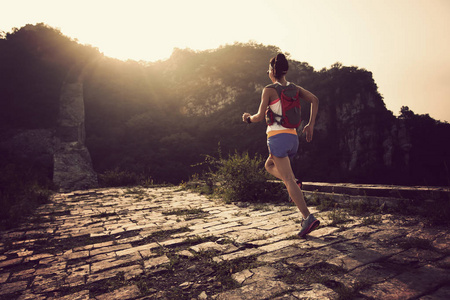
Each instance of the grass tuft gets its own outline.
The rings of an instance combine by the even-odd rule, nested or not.
[[[228,156],[228,158],[222,158],[221,154],[218,158],[207,156],[202,164],[208,166],[208,172],[204,173],[201,180],[199,180],[200,176],[196,175],[191,181],[182,185],[186,187],[202,193],[216,196],[222,198],[226,203],[237,202],[249,202],[258,203],[284,201],[287,197],[286,193],[279,183],[273,183],[269,181],[273,179],[264,169],[264,160],[259,154],[252,157],[246,152],[241,154],[237,152]]]

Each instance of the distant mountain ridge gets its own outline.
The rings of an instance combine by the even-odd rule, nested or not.
[[[277,47],[252,43],[227,45],[213,50],[197,52],[187,49],[176,49],[168,60],[151,63],[125,62],[105,57],[95,48],[81,45],[44,24],[24,26],[0,39],[0,70],[2,77],[0,84],[0,130],[5,138],[14,132],[45,128],[51,131],[56,127],[59,96],[63,79],[71,69],[87,65],[84,76],[84,89],[86,142],[95,170],[100,173],[109,170],[124,170],[153,177],[156,181],[179,182],[202,170],[191,166],[203,160],[205,155],[216,155],[220,146],[222,153],[237,151],[267,155],[264,123],[246,125],[241,120],[242,112],[257,112],[262,88],[270,83],[266,73],[270,58],[280,51]],[[435,120],[426,115],[416,115],[405,106],[398,118],[387,110],[370,71],[354,67],[347,67],[337,63],[329,68],[316,71],[306,63],[291,60],[287,79],[310,90],[320,98],[320,104],[313,142],[307,144],[302,136],[298,154],[293,161],[296,176],[306,181],[400,184],[449,185],[450,146],[442,142],[450,139],[450,125]],[[4,146],[0,150],[13,156],[22,150]],[[302,112],[305,122],[309,117],[309,105],[304,101]]]

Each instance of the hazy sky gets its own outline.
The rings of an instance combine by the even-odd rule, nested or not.
[[[169,58],[174,47],[198,50],[214,49],[221,45],[252,41],[266,45],[274,45],[291,54],[291,58],[308,63],[318,71],[339,61],[346,66],[357,66],[371,71],[387,106],[397,116],[402,106],[408,106],[417,114],[427,114],[436,119],[450,122],[450,0],[288,0],[284,1],[264,0],[146,0],[126,0],[122,1],[106,0],[79,0],[75,1],[51,0],[0,0],[0,30],[10,32],[12,28],[42,22],[59,29],[65,35],[96,47],[107,56],[123,59],[153,61]]]

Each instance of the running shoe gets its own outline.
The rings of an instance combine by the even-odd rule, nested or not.
[[[301,223],[302,227],[302,228],[298,234],[298,236],[303,238],[306,235],[317,228],[319,226],[320,222],[320,221],[315,218],[311,213],[306,219],[303,219]]]

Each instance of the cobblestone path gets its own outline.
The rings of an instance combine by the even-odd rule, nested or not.
[[[54,195],[52,202],[39,208],[35,216],[26,224],[13,230],[1,232],[0,249],[0,299],[238,299],[450,299],[450,238],[448,228],[432,228],[424,226],[420,219],[390,214],[373,214],[365,217],[350,215],[339,209],[320,211],[314,207],[310,208],[321,221],[321,226],[304,239],[297,238],[300,216],[296,208],[290,204],[238,205],[225,203],[173,187],[133,188],[102,189]]]

